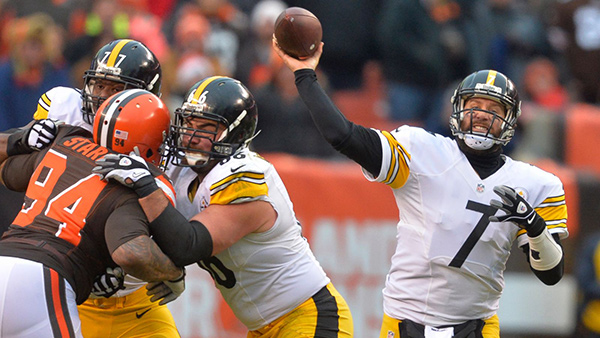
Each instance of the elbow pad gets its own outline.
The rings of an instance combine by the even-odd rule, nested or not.
[[[530,264],[533,269],[540,271],[546,271],[553,268],[559,264],[563,256],[563,252],[561,247],[553,238],[550,234],[547,228],[542,231],[542,233],[535,237],[529,237],[529,248]]]

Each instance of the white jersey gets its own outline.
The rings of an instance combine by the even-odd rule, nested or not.
[[[42,95],[38,101],[37,109],[33,116],[35,120],[50,118],[62,121],[69,125],[81,127],[89,131],[92,131],[92,126],[83,120],[82,107],[82,99],[80,90],[68,87],[54,87]]]
[[[311,297],[323,287],[329,283],[329,279],[309,248],[309,244],[301,234],[301,227],[295,216],[292,204],[285,187],[274,167],[260,156],[246,148],[218,164],[211,170],[200,184],[191,202],[188,193],[188,188],[198,175],[190,168],[172,166],[166,171],[174,183],[177,199],[177,209],[189,219],[200,212],[211,204],[221,205],[242,203],[252,201],[265,201],[271,204],[277,213],[277,219],[272,228],[263,233],[250,233],[227,249],[213,257],[199,262],[200,266],[210,272],[218,288],[238,319],[250,330],[259,329],[292,310]]]
[[[54,87],[42,95],[38,101],[37,111],[34,114],[34,119],[44,119],[48,118],[55,119],[62,121],[69,125],[78,126],[92,132],[92,126],[83,120],[81,90],[68,87]],[[130,275],[125,275],[125,289],[117,291],[112,297],[122,297],[132,293],[147,283]],[[164,184],[159,185],[165,192]]]
[[[491,223],[487,219],[497,211],[489,205],[491,199],[501,200],[493,191],[495,185],[507,185],[518,190],[546,221],[550,233],[566,238],[568,234],[566,224],[567,215],[562,183],[557,177],[534,166],[503,156],[505,163],[497,172],[483,180],[479,177],[453,139],[432,134],[420,128],[403,126],[391,132],[379,132],[383,148],[382,168],[378,176],[373,177],[363,169],[365,176],[371,181],[384,182],[392,188],[399,211],[400,220],[397,226],[397,246],[383,292],[385,313],[392,318],[405,319],[432,326],[454,325],[472,319],[487,319],[496,313],[504,284],[503,275],[513,242],[516,238],[520,247],[528,242],[525,232],[511,222]]]

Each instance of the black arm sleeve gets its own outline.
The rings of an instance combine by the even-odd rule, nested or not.
[[[150,230],[154,240],[165,254],[171,259],[176,266],[182,267],[188,265],[193,264],[202,259],[209,258],[212,254],[213,247],[212,238],[207,228],[201,223],[197,221],[189,221],[170,204],[168,204],[164,211],[153,221],[149,224]]]
[[[560,263],[553,268],[549,270],[543,271],[539,271],[534,269],[530,267],[533,272],[540,281],[547,285],[554,285],[559,282],[562,278],[564,271],[564,249],[563,254]],[[529,244],[525,244],[525,245],[521,247],[526,256],[529,264]],[[562,247],[559,236],[553,233],[554,240]]]
[[[379,136],[375,131],[353,123],[346,118],[339,110],[327,95],[317,80],[316,73],[311,69],[300,69],[295,72],[295,80],[298,91],[302,99],[308,108],[312,118],[317,128],[323,137],[338,151],[345,155],[359,164],[374,176],[378,176],[381,167],[382,155],[382,151],[381,142]]]

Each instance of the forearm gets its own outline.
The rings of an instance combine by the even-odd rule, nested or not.
[[[169,280],[173,280],[179,277],[182,273],[182,269],[178,267],[164,254],[153,240],[147,236],[140,236],[118,247],[112,254],[113,259],[125,272],[143,280],[150,282]]]
[[[142,207],[147,216],[150,223],[149,227],[155,241],[160,247],[173,261],[178,266],[183,266],[195,263],[200,260],[211,256],[213,248],[211,235],[202,223],[195,221],[190,222],[170,204],[162,192],[159,191],[139,200]]]
[[[355,124],[348,120],[339,110],[323,90],[317,81],[316,75],[314,71],[310,69],[300,69],[295,72],[296,84],[299,94],[308,108],[312,118],[319,131],[326,140],[337,150],[359,164],[376,177],[379,173],[381,162],[382,153],[381,142],[379,136],[376,132],[368,128]]]
[[[546,285],[554,285],[562,278],[564,271],[564,254],[558,235],[551,236],[546,228],[539,236],[533,238],[529,237],[529,245],[526,246],[527,250],[528,260],[531,268],[535,275]]]

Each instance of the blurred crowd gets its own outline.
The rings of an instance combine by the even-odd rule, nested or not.
[[[292,76],[270,49],[274,20],[288,6],[306,7],[321,19],[324,33],[325,51],[320,64],[320,76],[337,103],[353,121],[378,128],[392,128],[404,122],[420,125],[432,131],[448,135],[449,98],[459,79],[478,69],[491,68],[503,72],[515,82],[526,105],[521,123],[522,130],[538,115],[563,114],[574,101],[600,105],[600,2],[595,0],[492,0],[480,1],[458,0],[367,0],[345,1],[297,0],[142,0],[0,0],[0,130],[20,126],[29,121],[41,94],[55,86],[69,86],[81,88],[83,75],[96,51],[109,41],[119,38],[133,38],[146,44],[158,57],[163,67],[163,97],[170,107],[176,107],[189,87],[199,79],[216,74],[235,77],[247,85],[256,96],[260,112],[259,127],[261,133],[253,145],[258,152],[284,152],[302,156],[333,158],[336,154],[319,136],[296,92]],[[518,139],[508,152],[520,147]]]
[[[258,104],[260,133],[251,144],[258,153],[281,152],[301,156],[335,159],[339,156],[320,136],[297,93],[293,75],[270,48],[275,19],[286,7],[297,6],[307,8],[320,19],[323,29],[324,53],[318,69],[320,81],[346,116],[358,124],[389,130],[405,123],[422,126],[433,132],[449,135],[448,120],[451,111],[450,98],[460,79],[476,70],[490,68],[504,73],[516,83],[524,106],[516,135],[506,152],[518,159],[530,160],[541,157],[562,159],[561,149],[555,132],[574,106],[584,104],[597,109],[600,117],[600,0],[364,0],[342,1],[304,0],[0,0],[0,130],[23,126],[31,120],[39,98],[45,91],[56,86],[83,87],[83,75],[97,50],[111,40],[122,38],[136,39],[148,46],[160,60],[163,72],[162,97],[173,112],[192,84],[207,76],[224,75],[239,79],[251,89]]]

